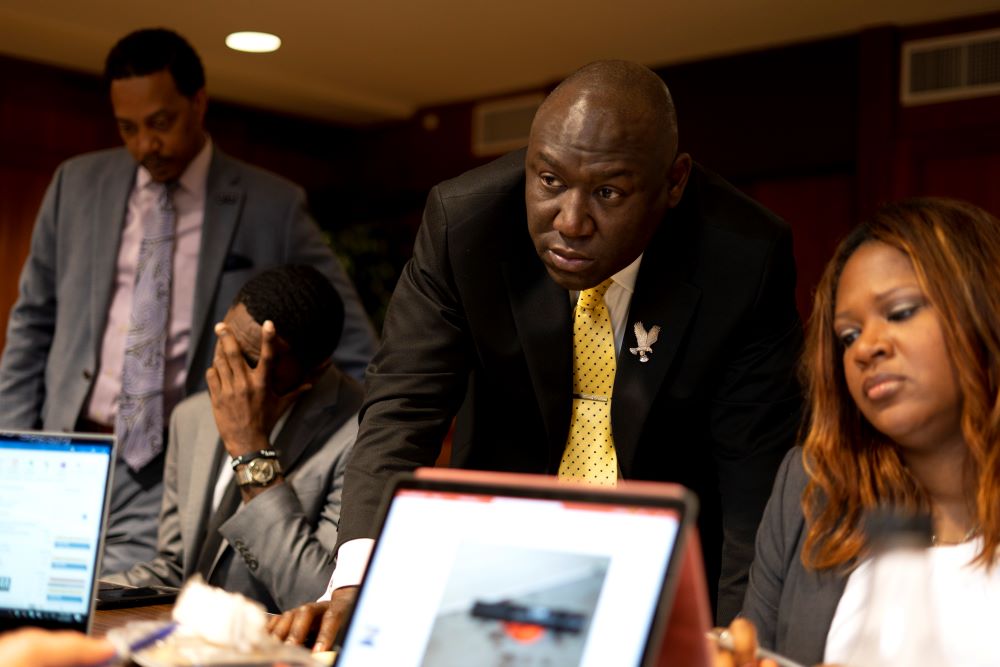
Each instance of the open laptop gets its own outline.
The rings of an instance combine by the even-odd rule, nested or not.
[[[103,545],[115,448],[115,438],[103,435],[0,431],[0,630],[23,626],[89,631],[94,611],[94,591]]]
[[[428,469],[396,480],[383,504],[381,529],[335,664],[339,667],[378,665],[440,667],[476,665],[480,667],[530,665],[624,667],[676,664],[691,667],[707,664],[708,601],[700,559],[691,573],[701,596],[685,626],[695,657],[660,648],[688,544],[698,547],[694,525],[697,503],[691,494],[677,485],[630,483],[612,489],[562,483],[552,477]]]

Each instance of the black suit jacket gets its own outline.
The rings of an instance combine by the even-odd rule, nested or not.
[[[727,620],[738,611],[753,550],[753,537],[781,457],[792,443],[799,419],[800,396],[793,369],[801,345],[801,328],[794,302],[794,268],[789,227],[716,176],[696,166],[681,203],[667,215],[644,254],[631,304],[613,392],[612,429],[624,478],[676,481],[694,490],[701,499],[700,525],[711,582],[721,575],[720,619]],[[566,440],[571,412],[572,342],[570,299],[566,291],[550,279],[528,236],[524,198],[524,152],[520,151],[439,185],[430,193],[413,255],[403,273],[388,310],[381,348],[369,370],[361,431],[345,482],[345,510],[339,541],[372,535],[373,521],[387,478],[395,472],[433,463],[453,417],[457,412],[453,465],[488,470],[556,473]],[[635,321],[663,328],[647,364],[629,353]]]

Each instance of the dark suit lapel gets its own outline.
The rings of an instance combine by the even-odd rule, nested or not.
[[[123,148],[100,186],[101,190],[96,199],[97,205],[94,215],[91,238],[93,262],[91,266],[91,327],[95,358],[99,358],[100,350],[117,273],[117,260],[124,228],[128,199],[135,180],[137,165]]]
[[[214,146],[206,184],[205,205],[201,239],[198,270],[196,279],[191,331],[192,338],[188,348],[187,367],[190,372],[192,360],[201,347],[206,336],[210,336],[213,322],[208,322],[216,296],[225,259],[237,226],[245,195],[237,170],[231,168],[229,159]]]
[[[620,466],[625,477],[631,476],[631,465],[652,404],[659,394],[701,297],[700,289],[689,283],[691,257],[696,254],[682,234],[676,234],[675,230],[683,231],[686,225],[674,215],[668,215],[643,257],[626,321],[622,347],[618,357],[612,408],[612,428]],[[630,348],[638,346],[634,327],[640,321],[648,332],[653,326],[660,326],[659,336],[644,364],[639,355],[631,353]]]
[[[503,264],[503,272],[508,287],[514,320],[548,435],[550,468],[555,469],[562,455],[569,424],[572,386],[572,333],[570,303],[567,291],[553,282],[531,246],[512,261]],[[522,229],[526,229],[526,223],[521,221]]]
[[[327,411],[336,409],[340,395],[340,374],[332,369],[328,369],[315,383],[314,387],[297,401],[273,445],[279,452],[279,460],[286,474],[292,472],[295,466],[315,443],[324,443],[343,422],[334,419],[324,418]]]

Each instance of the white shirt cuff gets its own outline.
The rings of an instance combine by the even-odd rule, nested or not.
[[[325,592],[317,601],[322,602],[330,600],[334,590],[348,586],[356,586],[360,584],[364,575],[374,544],[374,539],[368,538],[359,538],[343,543],[338,551],[335,568]]]

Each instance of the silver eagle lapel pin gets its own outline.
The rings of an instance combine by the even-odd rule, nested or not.
[[[634,332],[636,337],[637,347],[633,347],[629,348],[631,353],[639,356],[640,362],[645,363],[649,361],[647,354],[652,354],[652,345],[657,341],[659,333],[661,329],[659,325],[654,325],[647,331],[641,321],[637,321],[634,325]]]

